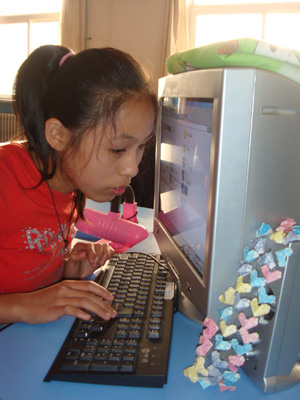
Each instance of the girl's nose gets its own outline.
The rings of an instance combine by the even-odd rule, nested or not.
[[[138,171],[138,166],[141,160],[140,159],[139,157],[137,160],[137,157],[132,156],[130,157],[126,157],[126,159],[124,159],[121,166],[120,167],[119,171],[120,175],[126,176],[131,178],[137,175]]]

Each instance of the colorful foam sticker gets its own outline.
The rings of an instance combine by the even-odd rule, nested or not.
[[[229,365],[228,361],[225,361],[221,360],[219,352],[215,351],[213,351],[212,354],[212,364],[215,368],[226,369]]]
[[[236,354],[242,356],[240,355],[244,355],[249,352],[252,351],[253,348],[251,344],[249,343],[242,345],[241,345],[237,339],[232,339],[231,342],[232,347]]]
[[[286,243],[285,242],[286,233],[285,233],[281,230],[280,230],[270,235],[270,239],[277,243],[284,244],[282,243]]]
[[[255,236],[260,237],[272,234],[273,233],[273,229],[272,231],[271,226],[265,223],[262,223],[260,227],[258,229]]]
[[[260,304],[264,303],[271,304],[275,303],[276,297],[273,295],[268,295],[265,287],[260,287],[258,291],[258,299]]]
[[[221,294],[219,298],[220,302],[231,305],[235,304],[234,303],[234,298],[236,291],[232,286],[225,291],[225,295]]]
[[[200,337],[200,341],[201,343],[196,349],[196,354],[200,356],[205,356],[211,348],[212,348],[213,344],[210,340],[206,339],[201,339]]]
[[[286,220],[282,221],[280,225],[276,228],[276,231],[280,231],[281,230],[285,233],[286,233],[290,232],[296,223],[294,219],[287,218]]]
[[[225,371],[224,374],[224,381],[225,385],[230,386],[234,383],[235,383],[240,379],[240,375],[231,371]]]
[[[184,375],[194,382],[198,382],[203,389],[216,385],[219,386],[220,391],[233,390],[240,376],[237,369],[245,363],[245,355],[253,350],[263,339],[253,329],[259,325],[259,318],[269,313],[272,305],[272,312],[276,307],[276,298],[269,290],[268,285],[277,280],[281,279],[292,251],[288,244],[296,240],[300,240],[300,225],[296,225],[294,220],[287,218],[273,231],[269,224],[263,223],[256,232],[256,236],[244,250],[244,258],[237,267],[237,278],[235,284],[218,297],[221,304],[218,308],[219,321],[217,322],[208,317],[204,321],[202,334],[199,339],[199,343],[196,347],[196,356],[193,365],[184,370]],[[275,252],[266,249],[266,242],[267,238],[286,247]]]
[[[230,319],[233,314],[233,307],[226,307],[225,309],[221,309],[221,307],[218,308],[218,309],[220,317],[220,319],[226,321]]]
[[[251,301],[251,308],[254,316],[257,317],[262,316],[268,314],[270,310],[270,306],[267,304],[259,304],[258,300],[257,298],[253,298]]]
[[[239,330],[242,340],[244,344],[250,343],[254,343],[258,341],[259,339],[259,334],[255,332],[251,333],[246,329],[242,327]]]
[[[300,234],[300,225],[295,225],[297,226],[293,226],[292,231],[292,232],[296,234]]]
[[[287,235],[285,239],[285,244],[287,244],[291,242],[298,241],[300,240],[300,233],[298,232],[299,233],[294,232],[294,230],[290,231]]]
[[[258,263],[258,264],[262,266],[262,265],[266,265],[271,269],[275,268],[276,266],[276,264],[273,253],[271,252],[267,252],[259,258]]]
[[[228,358],[229,366],[230,370],[234,372],[238,372],[238,367],[241,367],[245,362],[245,357],[240,355],[230,355]]]
[[[203,330],[202,335],[204,338],[211,339],[216,333],[219,329],[218,325],[210,318],[205,318],[203,324],[206,329]]]
[[[199,356],[197,356],[195,360],[194,365],[193,365],[195,369],[200,375],[204,376],[208,376],[208,371],[205,367],[205,357]]]
[[[249,250],[249,249],[247,246],[244,251],[244,258],[245,262],[250,263],[256,259],[259,258],[259,253],[255,250]]]
[[[260,238],[253,240],[250,243],[250,245],[254,247],[255,251],[260,255],[265,253],[266,242],[266,238],[260,237]]]
[[[215,349],[218,350],[230,350],[231,348],[231,343],[229,341],[223,340],[223,336],[220,334],[215,336]]]
[[[198,372],[193,365],[189,367],[184,369],[184,375],[189,378],[191,382],[196,383],[194,382],[198,382],[199,379]]]
[[[246,276],[251,273],[252,269],[252,268],[251,264],[246,263],[242,263],[238,266],[238,270],[237,271],[240,276]]]
[[[258,324],[258,318],[254,317],[249,318],[247,319],[244,313],[240,313],[238,316],[238,318],[240,322],[242,327],[248,330],[253,328],[257,326]]]
[[[234,297],[234,308],[237,310],[242,310],[249,307],[250,305],[250,299],[246,298],[241,298],[239,293],[236,293]]]
[[[241,276],[239,277],[238,277],[236,285],[236,291],[239,293],[249,293],[251,290],[251,285],[248,283],[243,282],[243,277]]]
[[[198,381],[203,389],[205,389],[213,385],[212,384],[212,383],[210,379],[208,378],[203,377],[199,377],[198,380]]]
[[[221,391],[229,391],[227,390],[231,391],[235,390],[235,386],[227,386],[224,381],[223,378],[219,383],[220,392]]]
[[[211,364],[207,369],[208,369],[208,375],[212,384],[214,385],[218,384],[218,383],[223,377],[223,372],[219,369],[215,367]]]
[[[282,273],[280,270],[276,270],[272,272],[267,265],[265,265],[261,267],[261,270],[265,279],[267,284],[268,284],[275,281],[282,278]]]
[[[278,264],[281,267],[286,267],[289,256],[292,254],[292,249],[290,248],[285,248],[281,250],[275,252],[277,258]]]
[[[223,337],[228,337],[234,334],[237,330],[237,329],[236,325],[232,324],[230,325],[226,325],[226,322],[222,320],[220,322],[220,326]]]
[[[266,283],[265,279],[263,277],[259,277],[258,275],[258,271],[257,270],[253,270],[250,275],[250,285],[253,287],[258,288],[263,287]]]

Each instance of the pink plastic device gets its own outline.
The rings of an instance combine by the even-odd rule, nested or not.
[[[81,220],[77,222],[76,226],[81,232],[101,238],[98,243],[108,242],[113,247],[116,252],[123,252],[135,245],[149,236],[147,229],[143,226],[121,218],[120,213],[110,212],[106,213],[87,208],[84,211],[84,216],[86,221]]]

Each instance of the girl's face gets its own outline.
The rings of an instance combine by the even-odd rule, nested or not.
[[[70,192],[76,189],[80,189],[87,197],[97,202],[103,202],[112,200],[116,196],[122,195],[133,177],[138,173],[138,166],[142,158],[144,150],[146,144],[153,134],[155,119],[155,115],[152,104],[149,99],[144,99],[140,101],[126,104],[121,108],[116,121],[116,133],[112,128],[108,128],[104,133],[101,124],[96,128],[96,132],[91,132],[86,135],[82,141],[78,152],[67,157],[63,163],[60,177],[63,181],[64,192]]]

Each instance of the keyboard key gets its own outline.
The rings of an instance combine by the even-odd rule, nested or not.
[[[124,307],[118,310],[116,310],[118,314],[117,317],[119,318],[128,317],[132,317],[133,313],[133,308],[131,307]]]
[[[123,360],[126,361],[132,361],[133,363],[134,359],[135,361],[136,355],[135,353],[126,352],[123,356]]]
[[[123,372],[133,372],[134,370],[134,363],[131,361],[123,361],[120,366],[120,371]]]
[[[105,360],[107,361],[94,361],[91,365],[90,370],[96,372],[117,372],[119,369],[119,363],[115,361],[111,361]]]
[[[62,364],[62,368],[60,368],[64,371],[88,371],[90,364],[88,361],[76,360],[74,361],[66,361]]]
[[[156,330],[150,330],[148,333],[148,338],[151,339],[159,339],[160,337],[160,331]]]
[[[108,354],[104,352],[98,352],[96,353],[95,353],[94,357],[94,361],[102,361],[107,360],[108,356]]]

